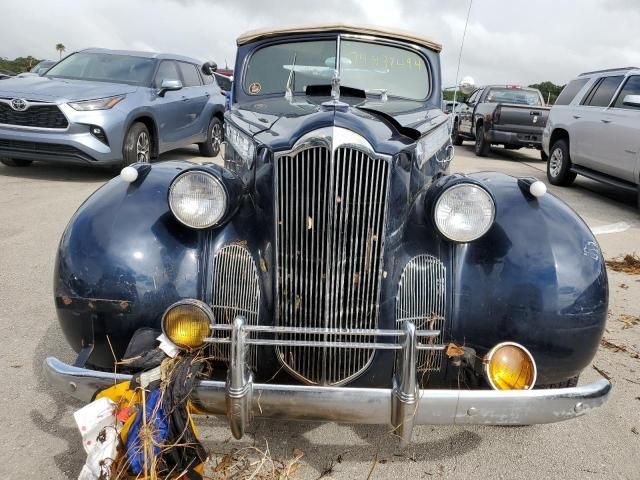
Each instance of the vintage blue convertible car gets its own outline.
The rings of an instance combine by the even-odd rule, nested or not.
[[[391,424],[403,441],[409,441],[414,424],[530,424],[567,420],[605,403],[611,387],[605,379],[578,387],[577,378],[596,353],[605,325],[608,301],[607,275],[599,246],[585,223],[539,181],[490,172],[464,175],[448,173],[453,154],[448,118],[441,110],[440,44],[405,32],[341,25],[251,31],[239,38],[231,108],[226,114],[224,166],[183,162],[133,165],[92,195],[74,215],[61,240],[54,277],[56,309],[66,338],[79,355],[74,366],[49,357],[44,363],[50,382],[79,398],[90,399],[95,390],[137,372],[132,363],[113,372],[113,358],[154,351],[161,331],[184,352],[204,351],[211,365],[190,396],[200,412],[227,416],[234,435],[240,437],[253,416],[285,419]]]

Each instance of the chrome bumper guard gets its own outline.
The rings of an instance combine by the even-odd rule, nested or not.
[[[367,343],[367,348],[385,348],[401,350],[392,388],[356,388],[325,386],[264,384],[254,383],[248,364],[248,344],[278,344],[284,340],[249,338],[249,331],[276,331],[278,327],[247,326],[242,317],[237,317],[232,326],[214,325],[215,330],[231,330],[231,338],[208,338],[209,343],[231,343],[231,356],[227,382],[200,380],[192,395],[192,403],[202,413],[227,416],[234,438],[241,438],[253,417],[289,420],[337,422],[363,424],[390,424],[403,443],[410,442],[414,425],[445,424],[525,425],[557,422],[577,417],[606,403],[612,386],[606,379],[600,379],[590,384],[571,388],[511,391],[419,389],[416,380],[416,352],[420,349],[437,349],[443,346],[419,343],[418,338],[438,336],[438,331],[417,331],[412,322],[405,322],[401,331],[383,331],[382,335],[394,335],[403,337],[400,343]],[[90,401],[96,390],[130,379],[129,375],[95,371],[68,365],[53,357],[45,359],[44,369],[47,379],[54,387],[84,401]],[[312,346],[318,346],[326,342],[304,341]],[[339,334],[358,335],[353,330]],[[371,335],[371,331],[361,331],[360,335]],[[349,348],[354,348],[350,342],[343,342]],[[327,334],[321,329],[316,329],[318,334]]]

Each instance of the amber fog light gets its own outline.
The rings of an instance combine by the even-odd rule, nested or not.
[[[500,390],[525,390],[532,389],[535,384],[537,373],[535,362],[530,352],[524,346],[511,342],[505,342],[497,345],[486,355],[483,361],[484,371],[487,380],[493,389]]]
[[[208,306],[199,300],[184,300],[174,304],[167,309],[162,319],[162,327],[163,331],[168,338],[179,347],[190,349],[201,347],[204,343],[204,339],[210,335],[211,331],[211,325],[213,320],[212,313]]]

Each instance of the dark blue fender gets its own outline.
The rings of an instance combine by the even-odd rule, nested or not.
[[[536,199],[521,188],[516,178],[497,173],[480,173],[467,176],[436,176],[433,184],[416,178],[422,189],[392,187],[395,205],[388,231],[384,265],[388,275],[381,281],[380,328],[395,328],[395,298],[402,269],[415,254],[429,253],[441,259],[450,273],[447,278],[448,312],[444,339],[474,348],[480,357],[500,341],[517,341],[531,350],[538,364],[538,383],[544,385],[564,381],[580,373],[595,355],[606,321],[608,294],[607,277],[600,249],[586,224],[568,206],[550,194]],[[198,232],[181,225],[168,210],[167,189],[177,174],[186,168],[203,168],[187,162],[157,163],[131,185],[117,177],[96,192],[77,211],[62,237],[54,276],[57,315],[69,343],[78,351],[85,345],[96,345],[89,362],[108,369],[112,364],[113,354],[120,359],[135,329],[146,326],[158,328],[163,310],[180,298],[210,299],[210,259],[218,248],[233,241],[243,242],[260,266],[261,296],[260,323],[273,324],[273,234],[270,164],[266,163],[257,169],[254,194],[237,194],[241,201],[224,227]],[[431,221],[433,204],[438,192],[450,183],[465,180],[481,183],[494,196],[497,207],[495,226],[482,239],[468,244],[455,244],[440,237]],[[393,353],[379,351],[367,372],[353,383],[360,386],[380,386],[389,384],[393,367]],[[392,183],[414,185],[413,177],[421,174],[407,162],[407,169],[399,157]],[[270,376],[279,369],[273,352],[262,351],[261,373]]]
[[[475,242],[455,246],[452,253],[453,281],[451,336],[457,342],[476,348],[482,354],[500,341],[515,341],[527,346],[538,363],[538,384],[552,384],[572,377],[588,366],[598,347],[605,327],[608,305],[608,283],[604,260],[597,242],[589,228],[571,208],[549,193],[536,199],[519,187],[518,180],[503,173],[475,173],[469,176],[485,185],[496,200],[497,210],[495,225],[483,238]]]
[[[199,296],[200,283],[198,273],[200,269],[202,234],[181,225],[169,211],[167,199],[168,185],[178,172],[192,165],[184,162],[168,162],[154,167],[132,185],[116,177],[94,193],[75,213],[61,239],[54,276],[54,293],[60,324],[71,346],[77,350],[89,344],[96,344],[90,360],[92,364],[103,367],[110,367],[114,358],[105,339],[108,335],[117,357],[122,355],[134,331],[143,326],[158,327],[158,318],[169,305],[181,298]],[[139,188],[138,182],[144,182],[144,188]]]

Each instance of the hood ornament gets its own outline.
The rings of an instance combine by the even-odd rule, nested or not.
[[[295,81],[295,73],[297,53],[296,51],[294,54],[293,60],[290,71],[287,81],[285,91],[285,99],[291,101],[293,98],[293,93]]]
[[[332,78],[331,83],[331,96],[334,101],[339,101],[340,97],[340,80],[339,71],[336,69]]]

